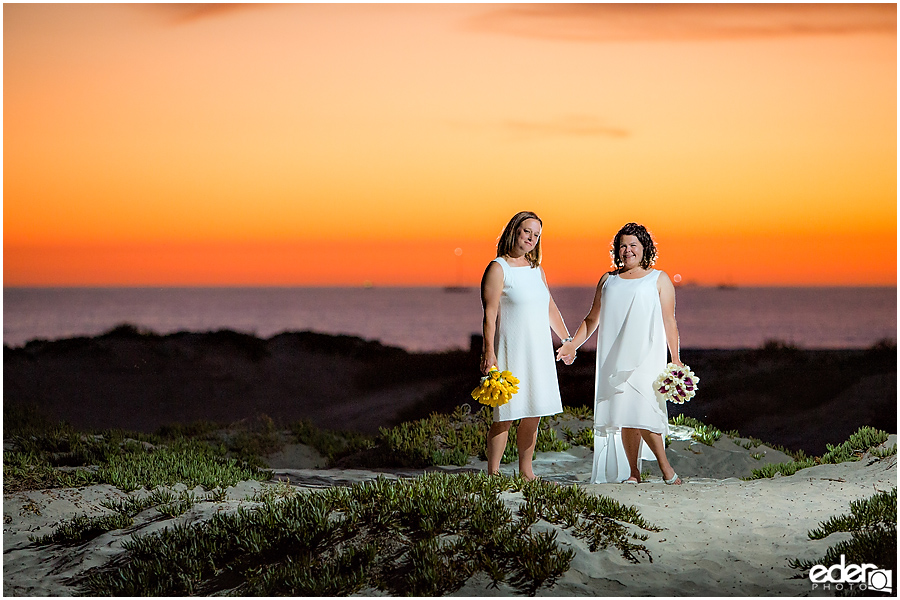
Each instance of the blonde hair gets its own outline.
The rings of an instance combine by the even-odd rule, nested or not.
[[[542,221],[534,212],[528,211],[523,211],[516,214],[506,225],[498,240],[497,249],[497,257],[508,255],[515,245],[518,229],[522,223],[529,219],[535,219],[542,225]],[[542,256],[541,249],[541,237],[539,236],[537,242],[532,250],[524,255],[533,269],[540,265]]]

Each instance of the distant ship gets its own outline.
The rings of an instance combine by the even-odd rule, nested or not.
[[[464,286],[446,286],[442,289],[447,293],[467,293],[472,289]]]

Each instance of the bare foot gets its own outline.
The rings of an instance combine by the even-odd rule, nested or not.
[[[628,483],[637,484],[641,483],[641,479],[633,476],[625,480],[624,483]]]

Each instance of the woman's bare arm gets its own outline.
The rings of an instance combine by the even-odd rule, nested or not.
[[[481,284],[481,295],[484,314],[483,319],[483,344],[480,368],[483,374],[487,374],[492,366],[497,366],[497,360],[494,348],[494,341],[499,308],[503,287],[503,271],[501,265],[492,261],[485,270]]]
[[[674,286],[667,274],[661,270],[657,285],[659,293],[666,339],[667,344],[671,355],[672,362],[679,366],[683,365],[680,358],[680,342],[676,319],[675,318],[675,291]]]
[[[563,344],[557,352],[557,360],[562,360],[567,364],[571,364],[575,357],[576,351],[596,330],[599,325],[599,320],[602,297],[602,288],[609,275],[608,273],[602,277],[598,283],[590,311],[579,326],[571,341]]]

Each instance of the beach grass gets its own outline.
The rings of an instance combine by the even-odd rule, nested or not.
[[[736,444],[748,450],[759,446],[764,445],[792,457],[795,462],[801,462],[807,459],[806,454],[801,450],[792,450],[778,444],[774,444],[752,437],[744,436],[736,430],[723,431],[714,426],[702,422],[695,418],[680,414],[669,419],[669,425],[690,427],[694,430],[691,435],[692,439],[705,445],[712,446],[724,436],[730,439]]]
[[[691,435],[693,439],[705,445],[712,446],[722,437],[723,432],[714,426],[706,424],[694,418],[680,414],[669,419],[670,425],[691,427],[694,430]],[[728,432],[735,434],[738,432]]]
[[[583,427],[574,432],[567,426],[563,426],[562,430],[565,438],[568,443],[574,446],[582,446],[592,448],[593,446],[593,427]]]
[[[77,514],[71,518],[64,520],[54,529],[53,533],[43,536],[30,536],[31,541],[37,545],[62,544],[77,544],[94,538],[108,531],[130,527],[134,522],[133,518],[120,512],[114,512],[99,516],[90,516],[82,514]]]
[[[209,444],[192,440],[176,441],[170,446],[158,447],[152,451],[139,451],[115,456],[108,462],[101,465],[98,474],[101,483],[109,483],[125,491],[131,491],[142,487],[147,489],[183,483],[190,487],[201,486],[207,490],[227,487],[246,480],[268,480],[272,473],[232,458],[227,458]]]
[[[491,409],[483,406],[476,412],[472,412],[469,404],[461,404],[451,414],[433,413],[426,418],[402,423],[394,428],[381,428],[380,440],[383,445],[378,460],[393,466],[421,467],[454,465],[464,467],[473,456],[486,461],[485,441],[493,419]],[[565,439],[560,439],[552,426],[556,421],[556,417],[542,418],[536,441],[535,452],[558,452],[567,450],[573,445],[593,446],[593,433],[591,428],[583,428],[576,434],[564,425],[561,430]],[[514,422],[509,431],[501,463],[507,464],[519,460],[516,439],[518,424]],[[592,419],[592,411],[586,407],[565,407],[562,416],[580,419]]]
[[[843,462],[859,460],[866,452],[878,460],[896,454],[897,449],[895,444],[890,448],[881,447],[889,438],[889,433],[870,427],[861,427],[844,442],[836,446],[830,444],[826,444],[827,452],[820,457],[798,457],[793,462],[768,464],[752,471],[751,475],[742,479],[750,480],[774,477],[779,474],[785,476],[792,475],[800,470],[822,464],[837,464]]]
[[[292,424],[290,428],[297,442],[311,446],[330,462],[347,455],[360,451],[369,450],[375,446],[375,440],[373,436],[350,431],[332,431],[315,427],[310,420],[302,420]]]
[[[803,570],[804,574],[796,577],[804,577],[814,565],[830,566],[841,562],[842,556],[845,563],[858,565],[873,564],[893,572],[897,572],[897,487],[889,491],[881,491],[870,497],[851,502],[849,514],[839,515],[821,523],[819,528],[809,531],[807,536],[812,540],[822,540],[835,533],[851,533],[850,539],[845,539],[828,548],[824,557],[813,561],[795,559],[790,562],[791,568]],[[859,595],[866,590],[848,588],[838,592],[844,595]],[[869,591],[867,595],[880,592]]]
[[[196,496],[193,492],[186,490],[178,492],[163,488],[157,488],[147,495],[141,496],[129,496],[123,499],[107,498],[99,504],[111,512],[97,516],[76,513],[72,518],[63,520],[52,533],[42,536],[32,536],[28,538],[38,546],[51,544],[72,545],[84,542],[109,531],[131,527],[134,523],[134,517],[145,510],[153,508],[164,518],[175,518],[183,514],[199,502],[222,501],[224,490],[218,489],[203,497]]]
[[[228,450],[223,444],[213,444],[200,440],[181,437],[168,441],[159,436],[112,430],[99,433],[82,433],[64,423],[54,425],[31,421],[5,429],[5,442],[9,441],[11,447],[3,452],[4,493],[19,490],[109,484],[126,491],[142,488],[150,489],[182,483],[192,487],[199,485],[208,490],[226,487],[249,479],[266,480],[271,474],[248,462],[228,456]]]
[[[252,466],[261,467],[265,466],[262,456],[276,452],[284,448],[285,442],[281,434],[281,429],[268,415],[260,414],[254,417],[227,424],[205,421],[200,421],[188,424],[176,424],[160,427],[151,438],[166,443],[187,440],[203,441],[215,446],[225,447],[228,455]]]
[[[35,413],[13,408],[9,430],[12,449],[4,452],[4,491],[109,483],[127,491],[142,487],[149,489],[179,483],[211,489],[224,488],[244,479],[268,479],[262,456],[283,448],[285,438],[273,420],[263,415],[227,426],[210,422],[167,426],[150,435],[116,430],[99,433],[81,433],[66,424],[51,424]],[[493,413],[487,406],[473,413],[468,404],[462,404],[449,414],[434,413],[422,419],[402,423],[392,428],[381,428],[378,436],[320,429],[305,420],[289,425],[294,441],[310,445],[328,459],[329,466],[424,468],[434,466],[466,466],[473,457],[485,460],[485,442]],[[792,462],[764,465],[747,479],[788,475],[817,464],[854,460],[865,451],[879,458],[896,453],[896,449],[878,447],[887,439],[887,433],[864,426],[842,444],[826,446],[828,451],[819,459],[778,447],[774,448],[794,457]],[[589,407],[566,408],[561,417],[543,419],[537,437],[536,452],[560,452],[574,445],[593,447],[593,428],[584,427],[574,431],[566,424],[554,429],[560,418],[591,419]],[[738,431],[725,432],[682,414],[670,418],[670,425],[691,427],[693,440],[711,446],[725,435],[749,449],[764,442],[750,438],[742,443]],[[517,425],[512,425],[501,462],[505,464],[518,460],[516,441]]]
[[[403,423],[393,428],[381,428],[375,451],[355,458],[366,461],[367,466],[382,465],[420,468],[430,466],[465,466],[473,456],[485,460],[485,441],[492,422],[492,409],[483,406],[478,412],[472,413],[468,404],[461,404],[450,414],[433,413],[426,418]],[[537,433],[536,452],[563,451],[571,447],[567,441],[560,439],[545,419]],[[508,433],[507,444],[500,462],[506,464],[518,460],[518,450],[516,444],[517,424],[513,423]]]
[[[83,583],[85,592],[94,595],[146,595],[177,596],[198,594],[281,595],[311,596],[386,593],[392,595],[434,596],[452,593],[479,572],[497,585],[505,582],[519,593],[532,595],[553,583],[569,569],[574,553],[559,546],[555,533],[534,527],[540,520],[557,524],[586,540],[592,552],[614,547],[630,562],[653,558],[642,542],[646,538],[632,532],[625,523],[653,532],[660,529],[644,521],[635,509],[601,496],[591,496],[576,487],[563,487],[514,477],[479,474],[425,474],[412,480],[381,479],[306,493],[291,493],[284,488],[257,496],[258,506],[216,515],[195,525],[177,525],[125,542],[127,555],[118,565],[91,574]],[[517,513],[506,505],[502,493],[520,494],[523,501]]]
[[[643,519],[636,509],[577,488],[501,475],[428,473],[409,479],[380,479],[325,490],[301,491],[285,482],[271,482],[237,508],[225,504],[212,516],[189,524],[177,518],[196,505],[225,500],[225,487],[246,480],[270,481],[271,473],[255,466],[285,435],[267,416],[244,422],[224,438],[220,425],[204,422],[168,428],[151,435],[114,431],[83,433],[63,424],[51,425],[34,414],[24,414],[10,433],[11,449],[4,451],[4,491],[107,483],[133,493],[124,498],[103,500],[104,515],[78,514],[59,523],[51,534],[30,538],[35,545],[77,546],[110,531],[130,529],[144,510],[156,510],[152,520],[169,521],[163,529],[124,541],[125,554],[109,565],[89,571],[77,583],[87,595],[383,595],[441,596],[454,593],[474,577],[530,596],[550,588],[571,567],[574,554],[546,524],[553,525],[582,540],[591,552],[613,550],[627,561],[653,560],[644,531],[661,531]],[[473,413],[465,404],[449,415],[436,414],[383,431],[377,436],[319,430],[307,421],[290,425],[295,440],[317,447],[328,459],[357,469],[360,460],[407,466],[464,465],[482,452],[492,417],[489,407]],[[892,547],[896,554],[896,488],[892,497],[877,496],[851,506],[851,514],[831,519],[809,534],[817,540],[839,532],[852,532],[853,538],[830,548],[821,565],[842,553],[880,565]],[[866,453],[876,459],[897,453],[883,446],[889,434],[866,426],[818,458],[806,458],[753,471],[756,479],[766,472],[788,474],[809,466],[857,460]],[[592,445],[592,427],[571,431],[561,418],[544,420],[538,434],[538,451],[563,451],[571,444]],[[694,440],[740,436],[736,431],[725,432],[680,415],[669,422],[694,428]],[[165,489],[179,483],[208,490],[206,494]],[[504,461],[516,460],[513,428]],[[810,568],[798,561],[791,567]]]

